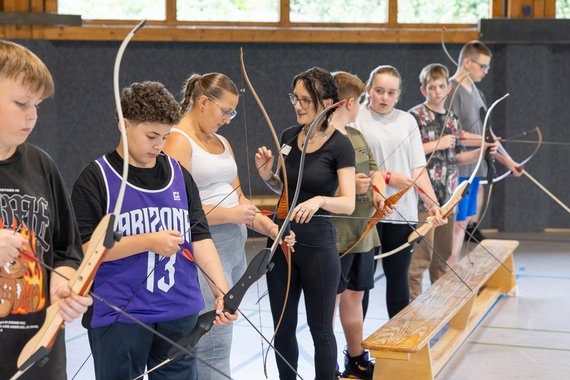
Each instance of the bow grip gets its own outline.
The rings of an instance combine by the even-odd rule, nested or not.
[[[177,344],[191,351],[197,344],[201,337],[208,333],[211,329],[214,321],[217,315],[215,310],[211,310],[199,316],[196,324],[192,331],[177,342]],[[169,349],[168,356],[172,359],[185,354],[185,352],[179,350],[177,347],[174,346]]]
[[[228,291],[224,297],[224,304],[225,306],[224,311],[228,311],[233,314],[238,308],[250,286],[252,285],[264,275],[272,268],[272,263],[270,263],[272,256],[273,256],[270,248],[264,248],[250,262],[245,272],[232,288]]]
[[[235,313],[249,288],[253,284],[272,268],[270,261],[273,255],[270,248],[264,248],[250,262],[245,272],[240,279],[224,296],[224,312]],[[211,310],[201,315],[192,331],[186,336],[179,340],[177,343],[184,348],[192,349],[195,347],[202,336],[209,332],[217,315],[215,310]],[[168,356],[172,358],[185,354],[176,347],[172,347],[169,351]]]
[[[490,152],[491,148],[487,148],[485,152],[485,160],[487,163],[488,170],[487,173],[487,180],[490,185],[495,177],[496,177],[495,158]],[[487,130],[485,140],[488,142],[493,142],[494,140],[489,130]]]
[[[488,183],[491,184],[493,179],[496,175],[496,171],[494,163],[495,163],[495,158],[490,152],[490,148],[487,148],[485,152],[485,160],[487,163],[488,168],[487,177]],[[490,122],[485,131],[485,142],[491,143],[495,141],[494,137],[491,131],[492,129]],[[482,121],[485,120],[487,111],[482,106],[479,111],[480,111],[480,117]]]

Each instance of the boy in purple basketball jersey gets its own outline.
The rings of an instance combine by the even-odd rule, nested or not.
[[[127,185],[119,219],[119,228],[123,237],[107,254],[95,277],[93,287],[93,292],[176,342],[194,328],[200,310],[204,307],[197,276],[198,266],[216,283],[211,288],[216,297],[217,325],[226,324],[236,319],[236,315],[223,312],[223,294],[227,289],[217,252],[212,242],[196,186],[190,174],[175,161],[161,152],[171,127],[179,121],[178,104],[170,92],[157,82],[134,83],[121,93],[121,105],[125,118],[130,166]],[[95,301],[90,316],[83,320],[89,336],[97,379],[132,379],[168,358],[171,345],[101,302]],[[72,196],[84,249],[88,246],[93,231],[101,218],[114,209],[120,185],[123,162],[123,141],[117,149],[104,155],[84,168],[74,186]],[[195,379],[197,375],[192,357],[182,357],[163,366],[150,374],[150,379]]]

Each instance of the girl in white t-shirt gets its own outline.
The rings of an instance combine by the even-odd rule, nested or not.
[[[418,219],[418,194],[422,197],[431,214],[435,216],[438,224],[444,223],[427,173],[424,169],[426,162],[420,134],[415,120],[409,113],[394,108],[401,94],[401,77],[397,69],[391,66],[379,66],[371,72],[366,89],[367,98],[355,121],[355,127],[363,133],[379,164],[378,170],[386,171],[386,198],[408,188],[402,197],[397,201],[395,211],[386,219],[387,223],[378,223],[377,227],[382,245],[381,252],[387,252],[399,247],[407,241],[408,236],[413,230]],[[409,303],[408,272],[413,247],[408,247],[400,252],[383,259],[382,263],[387,283],[386,300],[389,317],[393,317]],[[416,190],[422,188],[423,193]]]

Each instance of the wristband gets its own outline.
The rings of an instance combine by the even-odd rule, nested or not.
[[[388,185],[390,183],[391,173],[392,172],[386,172],[385,181],[386,184]]]

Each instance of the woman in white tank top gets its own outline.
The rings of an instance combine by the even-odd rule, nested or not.
[[[234,154],[228,141],[216,132],[236,115],[236,108],[239,100],[236,86],[226,75],[218,73],[211,73],[203,75],[194,74],[186,81],[183,100],[180,106],[183,117],[177,127],[173,128],[163,151],[177,160],[190,172],[200,191],[200,196],[215,246],[219,253],[228,286],[233,286],[243,274],[246,268],[245,252],[244,248],[247,235],[246,226],[272,238],[277,236],[278,226],[270,219],[262,214],[244,195],[241,189]],[[232,326],[214,326],[209,334],[201,339],[196,349],[196,355],[229,376],[230,372],[229,358],[231,349]],[[214,372],[210,368],[198,362],[198,379],[217,379],[220,375]],[[213,296],[203,275],[199,275],[203,296],[207,305],[213,304]],[[294,242],[294,233],[283,239],[292,246]]]

